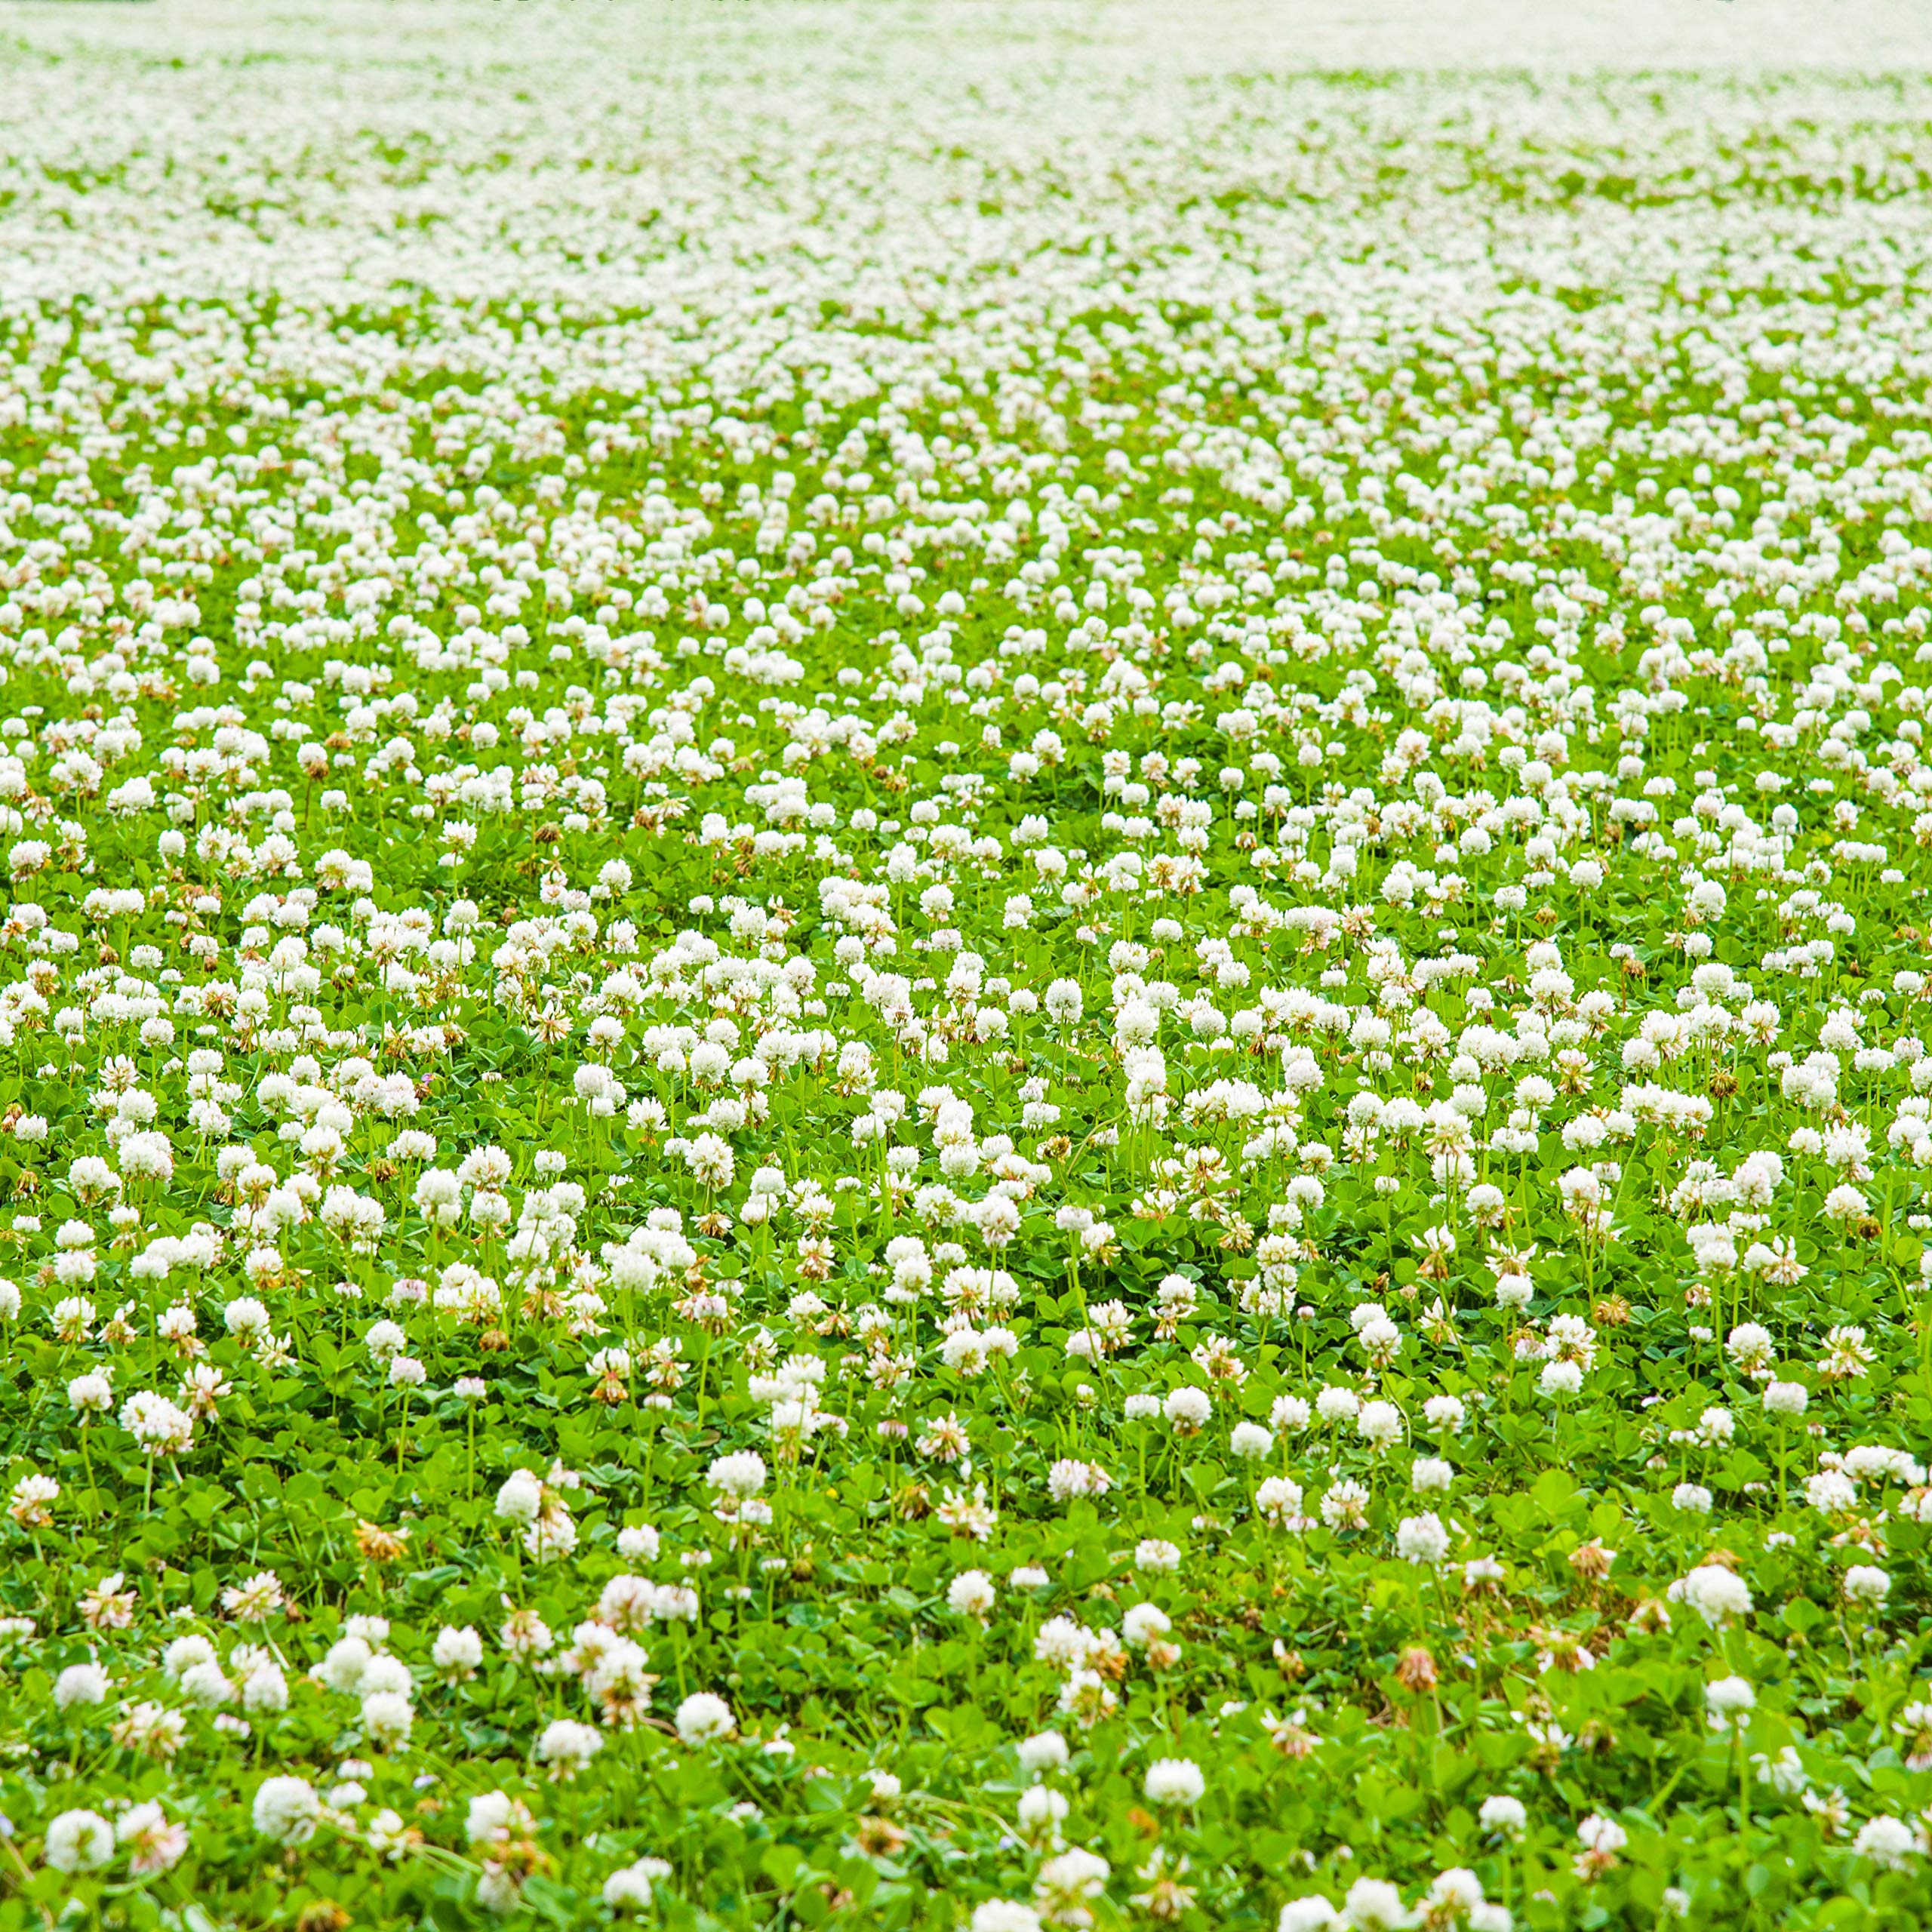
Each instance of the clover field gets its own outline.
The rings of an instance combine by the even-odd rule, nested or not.
[[[1438,36],[1408,69],[1295,72],[1267,10],[934,5],[221,7],[19,8],[0,22],[0,1929],[663,1925],[676,1928],[1900,1927],[1932,1918],[1932,1053],[1927,1047],[1932,651],[1932,85],[1850,74],[1457,71]]]

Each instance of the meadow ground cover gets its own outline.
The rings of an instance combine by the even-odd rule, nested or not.
[[[7,19],[0,190],[0,1927],[658,1924],[900,1927],[1897,1927],[1932,1916],[1932,1053],[1929,1051],[1932,86],[1869,78],[1289,72],[1261,11],[1211,23],[1149,8],[885,10],[792,5],[644,17],[620,8],[25,9]]]

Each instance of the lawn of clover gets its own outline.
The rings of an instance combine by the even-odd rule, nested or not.
[[[0,26],[0,1928],[898,1928],[1899,1927],[1932,1915],[1932,1061],[1929,988],[1932,87],[1922,79],[1447,71],[1293,72],[1263,9],[1204,23],[1151,5],[673,9],[189,5],[15,9]]]

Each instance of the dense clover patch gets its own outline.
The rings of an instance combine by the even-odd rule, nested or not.
[[[8,1562],[0,1577],[0,1927],[657,1924],[706,1927],[1899,1927],[1932,1916],[1932,1282],[1926,958],[1932,817],[1926,83],[1278,74],[1254,45],[1137,6],[984,23],[789,5],[690,20],[643,54],[619,10],[395,8],[381,53],[297,10],[233,32],[219,9],[21,17],[0,187],[0,1281]]]

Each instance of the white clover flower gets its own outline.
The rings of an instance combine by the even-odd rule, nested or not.
[[[736,1729],[736,1721],[726,1700],[711,1693],[699,1692],[686,1697],[678,1707],[674,1721],[679,1739],[688,1746],[694,1748],[731,1737]]]
[[[1358,1415],[1363,1404],[1355,1391],[1334,1385],[1322,1389],[1315,1402],[1316,1413],[1323,1422],[1332,1424],[1354,1419]]]
[[[1455,1475],[1452,1466],[1441,1458],[1417,1457],[1411,1465],[1411,1486],[1417,1494],[1447,1493],[1452,1485]]]
[[[1041,1921],[1038,1913],[1024,1903],[1004,1900],[989,1900],[975,1906],[970,1921],[970,1932],[1041,1932]]]
[[[1212,1398],[1206,1389],[1196,1386],[1184,1386],[1170,1392],[1163,1404],[1164,1414],[1177,1434],[1197,1432],[1207,1424],[1212,1414]]]
[[[1539,1383],[1543,1392],[1548,1395],[1566,1397],[1577,1394],[1582,1387],[1583,1376],[1583,1367],[1574,1361],[1557,1360],[1546,1362],[1540,1373]]]
[[[1527,1810],[1518,1799],[1504,1795],[1495,1795],[1484,1799],[1478,1810],[1478,1823],[1485,1832],[1509,1840],[1519,1838],[1527,1828]]]
[[[432,1647],[432,1660],[438,1673],[455,1681],[473,1677],[484,1660],[481,1636],[472,1627],[445,1626],[440,1629]]]
[[[1755,1687],[1746,1680],[1737,1675],[1729,1675],[1706,1683],[1705,1694],[1707,1712],[1713,1728],[1723,1731],[1734,1724],[1741,1724],[1756,1705]]]
[[[1891,1588],[1891,1578],[1884,1569],[1871,1565],[1854,1565],[1847,1571],[1842,1586],[1847,1601],[1860,1605],[1882,1604]]]
[[[543,1484],[534,1472],[519,1469],[513,1472],[499,1488],[495,1503],[496,1514],[503,1519],[521,1524],[534,1524],[543,1507]]]
[[[1037,1777],[1064,1769],[1070,1760],[1070,1752],[1063,1737],[1058,1731],[1048,1730],[1023,1740],[1017,1748],[1021,1768]]]
[[[569,1719],[558,1718],[549,1724],[537,1740],[534,1754],[538,1762],[548,1765],[553,1777],[568,1778],[574,1777],[584,1768],[603,1747],[604,1739],[595,1727]]]
[[[1921,1853],[1918,1838],[1909,1825],[1895,1817],[1883,1815],[1870,1819],[1858,1829],[1851,1847],[1855,1854],[1869,1859],[1883,1870],[1906,1870]]]
[[[1206,1780],[1200,1767],[1189,1759],[1161,1758],[1149,1765],[1143,1780],[1143,1793],[1150,1804],[1164,1807],[1191,1807],[1199,1803],[1206,1792]]]
[[[275,1776],[266,1778],[257,1789],[252,1804],[252,1820],[257,1834],[284,1845],[300,1844],[313,1835],[321,1810],[321,1801],[312,1786],[306,1780],[294,1776]]]
[[[956,1615],[971,1617],[983,1623],[993,1609],[996,1593],[992,1581],[985,1571],[972,1568],[957,1574],[947,1587],[947,1606]]]
[[[1724,1628],[1739,1617],[1750,1614],[1754,1604],[1747,1585],[1731,1571],[1718,1564],[1697,1567],[1671,1586],[1666,1594],[1671,1600],[1688,1602],[1711,1628]]]
[[[1364,1876],[1353,1881],[1346,1897],[1340,1916],[1343,1923],[1358,1932],[1391,1932],[1408,1924],[1410,1917],[1403,1906],[1399,1890],[1389,1882]]]
[[[1304,1495],[1301,1485],[1287,1478],[1272,1477],[1266,1479],[1257,1487],[1255,1508],[1272,1526],[1286,1528],[1300,1520]]]
[[[765,1486],[765,1458],[746,1448],[734,1455],[720,1455],[705,1472],[705,1481],[721,1494],[740,1498],[755,1494]]]
[[[106,1819],[90,1809],[73,1809],[60,1813],[48,1823],[45,1837],[44,1860],[51,1869],[70,1875],[102,1869],[111,1862],[115,1853],[115,1829]]]
[[[1448,1552],[1450,1541],[1447,1530],[1433,1512],[1401,1519],[1396,1534],[1397,1554],[1405,1561],[1420,1565],[1433,1564],[1443,1560]]]
[[[1317,1894],[1284,1903],[1277,1918],[1277,1932],[1325,1932],[1325,1929],[1341,1923],[1341,1915],[1331,1901]]]
[[[99,1704],[105,1700],[111,1683],[106,1671],[97,1662],[91,1661],[65,1666],[55,1680],[53,1693],[55,1707],[64,1711],[74,1706]]]
[[[1358,1433],[1374,1447],[1384,1448],[1400,1440],[1404,1432],[1404,1421],[1400,1411],[1392,1403],[1378,1400],[1362,1404],[1355,1417]]]
[[[674,1868],[665,1860],[646,1856],[610,1873],[601,1890],[604,1903],[615,1910],[644,1910],[653,1903],[655,1888],[672,1877]]]
[[[372,1742],[390,1749],[406,1742],[413,1728],[415,1713],[408,1696],[398,1690],[386,1689],[365,1692],[361,1700],[361,1718],[363,1728]]]

